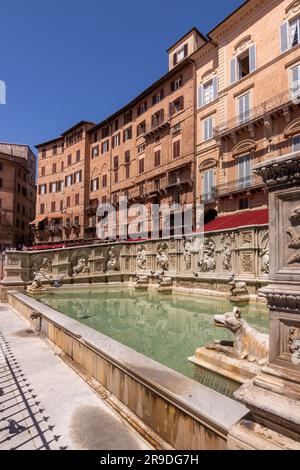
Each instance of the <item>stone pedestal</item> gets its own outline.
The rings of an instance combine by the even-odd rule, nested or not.
[[[253,448],[266,449],[275,447],[279,448],[300,449],[300,153],[295,153],[260,164],[255,168],[255,172],[263,177],[265,183],[269,189],[270,229],[270,284],[260,292],[267,300],[270,311],[270,349],[269,366],[262,368],[262,373],[249,382],[245,383],[236,393],[235,397],[247,406],[251,413],[247,423],[242,422],[233,427],[230,433],[229,448],[234,441],[236,448]]]

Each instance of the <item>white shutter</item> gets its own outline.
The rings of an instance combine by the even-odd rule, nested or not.
[[[289,24],[287,21],[282,24],[281,23],[280,29],[281,47],[281,53],[284,53],[289,47],[289,40],[288,36],[289,30]]]
[[[300,94],[300,66],[297,66],[292,69],[292,95],[293,99],[298,98]]]
[[[292,150],[294,152],[299,152],[300,150],[300,135],[298,135],[293,137]]]
[[[249,69],[250,73],[254,72],[256,69],[256,44],[254,44],[250,46],[249,51]]]
[[[218,76],[215,76],[213,79],[213,99],[217,99],[219,90],[219,83]]]
[[[202,84],[199,88],[198,86],[198,108],[199,108],[203,107],[204,103],[204,88]]]
[[[237,58],[234,57],[231,61],[230,64],[230,70],[231,84],[233,84],[237,79]]]

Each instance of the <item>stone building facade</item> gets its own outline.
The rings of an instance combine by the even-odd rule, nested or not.
[[[36,242],[88,241],[96,238],[96,209],[99,203],[111,202],[118,210],[120,196],[126,196],[130,205],[142,201],[148,208],[153,202],[167,205],[192,203],[195,209],[198,203],[204,204],[206,224],[216,220],[216,225],[208,226],[211,232],[221,225],[225,229],[232,228],[229,216],[236,214],[242,218],[248,217],[251,226],[261,219],[268,206],[267,192],[260,177],[253,174],[251,167],[269,158],[300,150],[300,116],[298,102],[298,76],[300,80],[300,2],[285,0],[248,0],[205,37],[195,27],[168,49],[169,71],[126,106],[98,124],[80,123],[54,141],[39,145],[39,189],[36,220],[34,224]],[[79,133],[82,127],[82,139],[67,146],[68,135]],[[82,172],[81,181],[77,183],[72,179],[77,171]],[[62,153],[54,155],[54,147],[63,147]],[[80,160],[76,160],[77,146],[81,146]],[[63,185],[52,186],[58,179],[65,180]],[[58,178],[53,171],[65,173]],[[45,219],[47,214],[54,225]]]
[[[0,143],[0,252],[7,247],[32,244],[32,233],[30,229],[29,223],[35,216],[36,195],[35,186],[36,160],[35,156],[29,147],[25,145],[9,144]]]

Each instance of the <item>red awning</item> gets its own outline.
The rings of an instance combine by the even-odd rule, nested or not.
[[[269,211],[266,207],[266,209],[255,210],[251,211],[245,211],[229,215],[219,216],[214,220],[206,224],[204,228],[205,232],[218,231],[248,226],[265,225],[269,223]]]

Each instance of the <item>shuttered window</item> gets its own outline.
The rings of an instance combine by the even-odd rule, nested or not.
[[[204,142],[213,138],[213,117],[211,116],[203,121],[203,134]]]
[[[213,192],[214,184],[215,186],[214,179],[214,170],[212,169],[208,169],[210,170],[206,170],[203,175],[203,188],[202,195],[204,200],[209,200],[211,197]]]
[[[238,124],[241,124],[247,122],[250,118],[250,94],[248,93],[238,98]]]
[[[291,78],[292,84],[291,89],[292,87],[292,99],[299,99],[300,97],[300,65],[297,66],[292,68],[291,71],[292,76]]]
[[[251,165],[251,157],[249,153],[238,158],[237,166],[238,172],[238,185],[240,188],[244,188],[249,186],[251,179],[251,174],[252,170]]]

